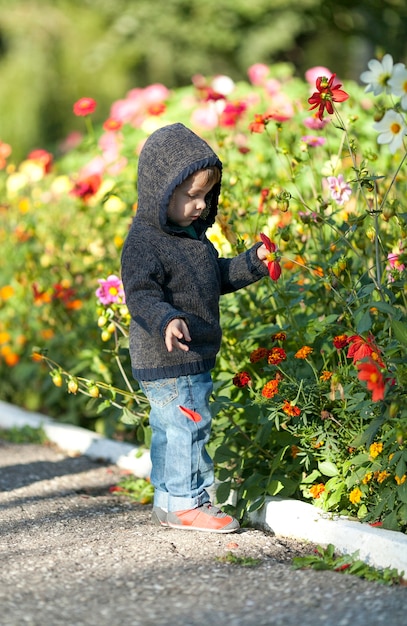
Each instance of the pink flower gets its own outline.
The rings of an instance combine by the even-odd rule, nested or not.
[[[292,104],[288,97],[284,94],[280,92],[280,93],[273,97],[271,105],[267,111],[267,115],[274,120],[278,122],[284,122],[292,118],[294,114],[294,109]]]
[[[351,188],[349,184],[345,182],[342,174],[339,174],[338,177],[332,176],[328,177],[327,179],[331,193],[332,198],[338,205],[342,205],[350,199],[351,195]]]
[[[250,81],[253,85],[258,86],[263,85],[269,73],[269,68],[267,65],[260,63],[256,63],[248,68],[247,73]]]
[[[319,130],[323,129],[326,125],[330,123],[330,119],[328,118],[327,118],[320,120],[317,114],[307,117],[304,121],[304,125],[308,128],[312,130]]]
[[[301,142],[302,141],[311,147],[321,146],[325,144],[326,140],[324,137],[319,137],[312,135],[306,135],[302,137],[301,138]]]
[[[106,279],[98,279],[100,286],[95,293],[100,302],[104,305],[108,305],[116,303],[125,303],[125,296],[123,287],[122,282],[116,275],[111,275]]]
[[[387,257],[388,263],[386,267],[386,270],[388,274],[388,282],[394,282],[397,277],[397,271],[400,275],[406,268],[406,266],[401,260],[404,253],[403,242],[400,242],[399,245],[393,248],[392,252],[388,253]]]
[[[322,76],[326,76],[327,78],[331,78],[332,72],[328,68],[321,66],[316,66],[309,69],[305,72],[305,77],[307,82],[312,86],[314,86],[316,81],[318,77]]]
[[[212,130],[218,126],[219,116],[218,112],[216,108],[216,102],[210,101],[200,106],[196,107],[192,113],[191,118],[193,124],[203,129]]]

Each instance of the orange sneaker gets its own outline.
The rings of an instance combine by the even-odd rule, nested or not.
[[[190,530],[218,533],[229,533],[234,532],[239,529],[239,522],[234,518],[209,503],[206,503],[201,506],[194,509],[174,512],[168,512],[167,517],[167,523],[168,527],[177,529]]]

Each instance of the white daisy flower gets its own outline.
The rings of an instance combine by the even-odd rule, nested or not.
[[[403,63],[395,65],[392,76],[388,82],[388,84],[391,89],[391,93],[396,96],[401,97],[401,107],[405,110],[407,110],[407,70]]]
[[[394,70],[400,66],[404,68],[404,64],[400,63],[393,66],[393,57],[389,54],[385,54],[381,61],[372,58],[368,63],[369,71],[364,72],[359,76],[362,82],[367,83],[366,92],[372,91],[375,97],[383,92],[387,93],[391,93],[391,89],[389,85],[389,82],[393,75]]]
[[[380,133],[376,141],[380,144],[389,144],[389,151],[393,154],[399,149],[403,147],[403,138],[407,133],[407,127],[402,116],[398,113],[391,109],[387,111],[381,120],[373,124],[373,129]]]

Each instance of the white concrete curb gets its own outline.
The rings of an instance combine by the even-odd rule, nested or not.
[[[251,522],[265,529],[271,530],[278,536],[308,541],[323,546],[332,543],[340,554],[352,554],[358,551],[360,559],[376,568],[390,567],[407,576],[407,536],[398,532],[385,530],[345,518],[333,517],[322,512],[311,504],[290,499],[268,498],[264,507],[250,516]],[[151,463],[148,450],[104,438],[98,434],[79,427],[59,423],[41,414],[29,412],[10,404],[0,401],[0,428],[8,429],[28,425],[35,428],[42,426],[48,438],[65,451],[82,453],[94,459],[103,459],[131,471],[138,477],[145,478],[150,475]]]
[[[124,469],[130,470],[141,479],[149,476],[151,471],[151,462],[148,450],[139,448],[132,445],[107,439],[96,433],[83,428],[57,422],[48,417],[38,413],[28,412],[16,406],[0,401],[0,427],[7,429],[15,427],[19,428],[26,425],[36,428],[42,427],[50,441],[58,445],[61,449],[73,453],[81,453],[95,459],[103,459],[115,464]]]

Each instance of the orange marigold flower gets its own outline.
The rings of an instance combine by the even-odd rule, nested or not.
[[[249,359],[251,363],[255,363],[267,357],[269,353],[269,350],[265,348],[261,347],[260,347],[251,352]]]
[[[318,499],[325,490],[325,486],[323,483],[319,483],[311,486],[309,491],[311,495],[314,499]]]
[[[269,351],[267,359],[269,365],[277,365],[287,358],[287,357],[286,353],[284,349],[279,347],[274,347]]]
[[[282,406],[282,408],[283,412],[290,416],[294,417],[300,415],[301,411],[297,406],[293,405],[287,400],[285,400]]]
[[[86,116],[92,114],[95,110],[97,105],[95,100],[91,98],[87,97],[83,97],[73,104],[73,111],[76,116]]]
[[[304,346],[299,350],[298,350],[294,356],[299,359],[307,359],[308,356],[313,352],[313,348],[312,348],[308,346]]]
[[[357,487],[351,491],[349,495],[349,499],[352,504],[358,504],[363,496],[363,494],[361,490]]]
[[[358,375],[359,380],[366,381],[368,390],[372,391],[372,401],[376,402],[384,399],[385,391],[385,381],[381,372],[377,364],[372,360],[365,362],[357,363]]]
[[[333,373],[328,371],[324,370],[320,376],[320,380],[325,381],[326,381],[330,380],[333,375]]]
[[[339,349],[343,349],[348,343],[348,337],[346,334],[342,334],[334,337],[333,342],[335,348],[339,350]]]
[[[271,340],[274,341],[285,341],[287,336],[285,332],[281,331],[280,331],[276,333],[275,333],[271,336]]]
[[[279,381],[275,379],[272,379],[265,384],[262,390],[262,396],[269,399],[275,396],[278,392],[278,383]]]
[[[234,385],[240,388],[246,387],[247,386],[251,384],[251,378],[249,374],[247,372],[243,371],[243,372],[238,373],[233,377],[232,381]]]

